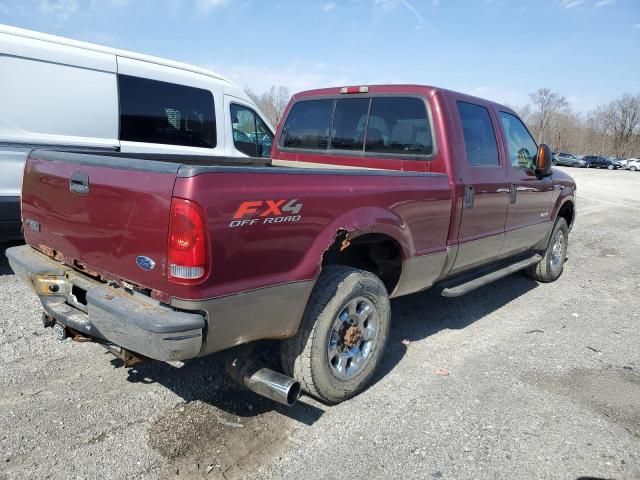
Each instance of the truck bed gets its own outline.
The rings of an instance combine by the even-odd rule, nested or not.
[[[26,241],[31,245],[79,269],[104,278],[128,282],[161,298],[204,299],[315,278],[320,271],[323,254],[343,230],[362,235],[369,231],[384,232],[399,240],[405,262],[424,255],[441,254],[444,263],[452,204],[452,195],[448,177],[442,174],[365,169],[324,168],[296,168],[292,166],[273,166],[268,160],[248,159],[243,165],[236,159],[193,158],[184,156],[103,154],[48,150],[32,152],[26,163],[22,202]],[[186,199],[200,206],[206,218],[212,271],[206,280],[198,284],[172,284],[167,277],[167,238],[172,198]],[[88,191],[84,193],[72,192],[72,176],[87,177]],[[156,267],[148,272],[143,270],[135,263],[140,255],[152,259]],[[294,205],[295,214],[288,214],[268,205]],[[240,214],[240,210],[246,203],[260,206]],[[435,268],[432,274],[436,277],[440,272]]]

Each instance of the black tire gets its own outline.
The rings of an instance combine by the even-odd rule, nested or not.
[[[282,342],[281,349],[281,359],[284,372],[299,381],[304,392],[326,403],[335,404],[357,395],[368,385],[380,361],[389,335],[390,315],[389,297],[385,287],[381,280],[371,272],[338,265],[326,267],[316,283],[308,303],[297,335]],[[349,306],[355,304],[358,309],[358,305],[367,304],[367,310],[372,306],[377,317],[373,325],[377,325],[373,338],[367,346],[369,352],[361,365],[350,378],[340,378],[335,370],[336,366],[330,365],[329,343],[335,326],[341,322],[338,318]],[[353,346],[352,350],[363,349],[366,342]],[[339,345],[348,337],[345,332]],[[368,316],[364,322],[369,323],[373,317]],[[350,362],[345,361],[345,372]],[[358,303],[362,299],[363,303]]]
[[[613,165],[608,165],[607,168],[609,170],[614,170],[615,168],[615,166]]]
[[[637,167],[633,166],[631,167],[630,168],[631,171],[636,171],[637,169]]]
[[[561,276],[566,258],[566,254],[568,245],[568,237],[569,229],[565,218],[558,218],[554,226],[547,248],[544,253],[542,261],[526,269],[525,272],[529,277],[539,282],[548,283],[555,281]],[[562,244],[559,250],[556,249],[556,242],[559,235],[562,235]]]
[[[575,162],[573,165],[573,167],[578,168],[580,167],[580,163],[579,162]]]

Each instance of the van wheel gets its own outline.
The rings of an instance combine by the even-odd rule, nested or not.
[[[543,258],[540,262],[527,268],[525,272],[529,277],[537,281],[545,283],[553,282],[559,278],[563,271],[563,267],[565,262],[568,243],[568,234],[569,230],[565,218],[557,218],[551,237]]]
[[[389,335],[390,309],[388,294],[382,281],[372,273],[362,270],[338,265],[325,268],[315,286],[308,303],[297,335],[282,342],[281,359],[284,371],[298,381],[305,392],[327,403],[335,404],[354,396],[362,391],[368,384],[381,359]]]

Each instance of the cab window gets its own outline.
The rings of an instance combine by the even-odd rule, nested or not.
[[[273,135],[267,126],[253,110],[247,107],[235,104],[231,104],[230,109],[234,145],[237,150],[249,156],[256,157],[269,157],[272,143]]]
[[[369,152],[416,155],[429,155],[433,153],[433,146],[432,135],[424,101],[418,98],[406,97],[372,97],[367,129],[365,151]]]
[[[512,167],[533,171],[535,168],[535,157],[537,153],[537,146],[535,142],[525,126],[520,119],[513,115],[505,112],[500,112],[500,116],[507,141],[508,151]]]
[[[432,133],[425,103],[422,99],[413,97],[387,96],[305,100],[294,104],[285,122],[281,136],[280,146],[287,148],[325,150],[348,150],[360,153],[417,156],[431,155],[434,150]]]
[[[328,148],[334,100],[329,99],[321,100],[307,100],[296,103],[292,108],[288,116],[281,135],[281,146],[289,148],[306,149],[325,150]]]
[[[467,161],[468,165],[481,167],[486,166],[499,166],[499,161],[497,145],[495,133],[488,110],[482,106],[466,102],[458,101],[457,105],[462,127]]]
[[[369,106],[369,98],[352,98],[350,99],[341,99],[336,101],[331,139],[331,149],[354,150],[363,151],[364,137],[366,122]]]

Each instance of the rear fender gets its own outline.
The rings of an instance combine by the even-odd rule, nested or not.
[[[344,213],[327,226],[315,240],[296,268],[296,278],[316,278],[320,273],[324,254],[334,243],[339,234],[344,231],[348,234],[348,238],[352,240],[362,235],[374,233],[387,235],[396,241],[400,247],[403,260],[409,258],[414,255],[414,247],[411,232],[403,222],[402,218],[390,211],[374,207],[362,207]]]

